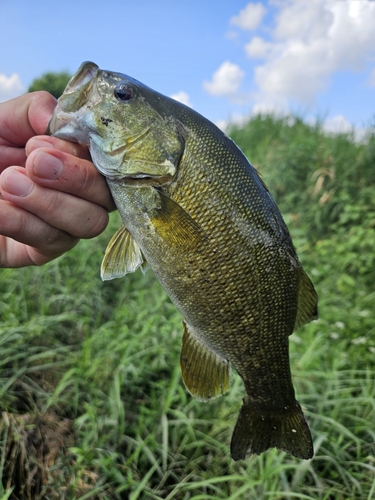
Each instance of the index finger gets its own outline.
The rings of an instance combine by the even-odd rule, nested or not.
[[[29,139],[37,134],[45,133],[49,121],[56,104],[56,99],[47,92],[41,91],[28,94],[0,103],[0,172],[5,168],[11,165],[18,165],[23,166],[26,160],[25,145]]]
[[[26,94],[4,102],[0,104],[0,137],[2,145],[24,147],[27,141],[35,135],[41,135],[45,133],[57,101],[52,95],[44,91],[39,91]]]
[[[91,161],[77,157],[59,150],[41,147],[31,152],[27,159],[26,166],[26,172],[30,179],[42,186],[73,195],[91,202],[100,205],[109,211],[113,211],[115,206],[107,184],[105,179],[94,166]]]
[[[30,139],[26,145],[25,152],[26,150],[26,156],[28,156],[35,150],[42,147],[45,148],[53,148],[62,152],[84,159],[91,160],[91,157],[87,146],[83,146],[77,143],[64,140],[51,136],[41,135],[43,136],[36,136]]]

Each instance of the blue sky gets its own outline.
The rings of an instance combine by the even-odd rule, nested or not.
[[[47,71],[68,71],[73,73],[84,60],[92,60],[102,68],[125,73],[167,95],[177,97],[213,121],[222,125],[228,120],[239,121],[251,113],[268,111],[285,112],[296,111],[309,119],[325,117],[329,129],[342,129],[354,125],[359,128],[375,122],[375,0],[268,0],[249,2],[237,0],[130,0],[67,0],[63,2],[11,0],[0,0],[0,102],[25,92],[32,80]]]

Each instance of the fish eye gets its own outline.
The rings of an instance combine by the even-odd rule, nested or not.
[[[129,101],[135,94],[135,92],[133,88],[126,84],[122,83],[116,86],[114,90],[114,95],[118,100],[123,101]]]

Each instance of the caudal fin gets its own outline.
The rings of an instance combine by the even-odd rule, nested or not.
[[[279,412],[264,411],[254,407],[249,400],[245,400],[240,412],[233,434],[231,444],[231,455],[234,460],[246,459],[250,454],[259,454],[269,448],[274,447],[287,452],[299,458],[304,459],[312,458],[313,454],[313,446],[310,431],[303,414],[300,405],[296,402]]]

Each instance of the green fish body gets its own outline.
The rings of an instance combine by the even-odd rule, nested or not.
[[[102,279],[120,277],[139,268],[150,267],[184,318],[182,347],[180,363],[184,382],[190,393],[199,400],[205,401],[225,393],[230,383],[230,364],[240,374],[245,387],[245,397],[232,438],[231,454],[236,461],[274,446],[303,459],[312,458],[313,448],[310,432],[294,393],[289,362],[288,337],[295,329],[317,317],[317,297],[313,286],[300,264],[284,221],[264,182],[236,145],[216,126],[188,107],[154,91],[126,75],[101,70],[93,63],[83,63],[60,99],[49,127],[54,136],[88,145],[94,164],[106,178],[123,223],[108,245],[102,266]]]

